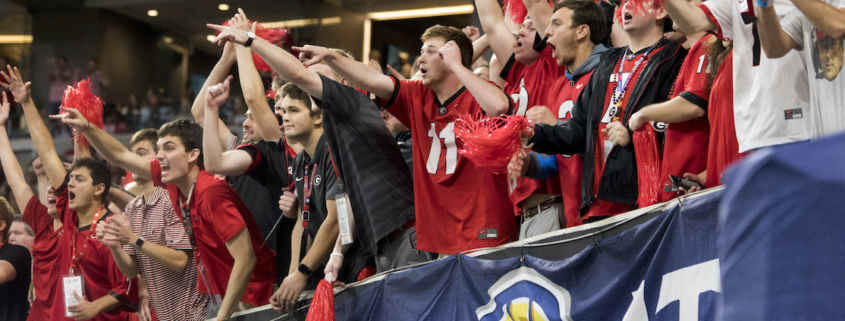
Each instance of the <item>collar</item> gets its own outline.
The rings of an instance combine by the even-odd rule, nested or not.
[[[101,222],[111,215],[112,213],[108,207],[104,207],[104,208],[106,211],[100,218],[97,223],[99,224]],[[79,227],[77,228],[77,232],[81,232],[84,231],[89,230],[91,225],[90,224],[88,225],[83,227]]]
[[[161,197],[165,196],[167,194],[167,190],[165,188],[158,186],[156,186],[153,190],[153,191],[149,197],[149,198],[143,200],[143,205],[148,206],[152,206],[156,205]]]
[[[303,154],[305,162],[309,164],[312,164],[312,160],[317,157],[314,156],[318,155],[326,149],[326,147],[325,132],[320,138],[318,141],[317,145],[315,147],[314,153],[315,155],[308,155],[308,153],[303,150]]]

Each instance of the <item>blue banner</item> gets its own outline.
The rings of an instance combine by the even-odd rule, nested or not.
[[[717,301],[721,293],[720,272],[717,244],[717,208],[723,192],[719,191],[689,200],[613,237],[597,241],[576,255],[561,261],[548,261],[529,256],[519,256],[501,260],[486,260],[460,255],[405,271],[387,274],[383,280],[359,289],[347,300],[336,302],[337,320],[475,320],[490,321],[513,320],[611,320],[637,321],[656,320],[715,320]]]

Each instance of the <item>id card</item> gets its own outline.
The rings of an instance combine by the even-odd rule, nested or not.
[[[342,244],[347,245],[353,243],[353,238],[351,234],[351,226],[349,218],[351,213],[351,209],[349,205],[349,201],[348,194],[344,193],[336,195],[335,199],[337,210],[339,228],[339,232],[341,237]]]
[[[62,277],[62,285],[64,298],[65,310],[65,317],[72,317],[73,313],[69,312],[68,309],[70,306],[74,306],[80,303],[79,302],[74,295],[74,293],[82,297],[85,295],[83,290],[84,280],[81,275],[70,274]]]
[[[603,143],[603,163],[606,163],[606,160],[609,154],[613,148],[614,147],[613,143],[609,140],[605,140]]]

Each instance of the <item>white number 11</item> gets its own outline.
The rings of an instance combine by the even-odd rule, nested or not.
[[[454,173],[457,165],[457,148],[455,135],[453,131],[454,127],[454,122],[449,122],[437,135],[435,125],[432,121],[428,135],[432,140],[430,151],[426,164],[427,170],[430,174],[436,174],[438,169],[442,149],[440,139],[443,139],[443,143],[446,147],[446,161],[445,163],[447,175]]]

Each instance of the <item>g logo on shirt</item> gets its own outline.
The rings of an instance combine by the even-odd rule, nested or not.
[[[293,175],[293,168],[292,166],[288,166],[288,175]]]
[[[606,112],[602,118],[601,123],[608,124],[612,121],[613,117],[617,116],[618,112],[618,107],[617,109],[616,105],[611,102],[609,106],[608,105],[607,110]]]
[[[570,316],[571,304],[571,298],[568,290],[553,283],[534,269],[523,266],[504,275],[487,291],[491,301],[475,310],[479,321],[498,321],[535,320],[539,321],[558,320],[565,320],[572,321]]]
[[[314,179],[314,184],[315,186],[320,185],[321,181],[321,177],[320,175],[316,175]]]

